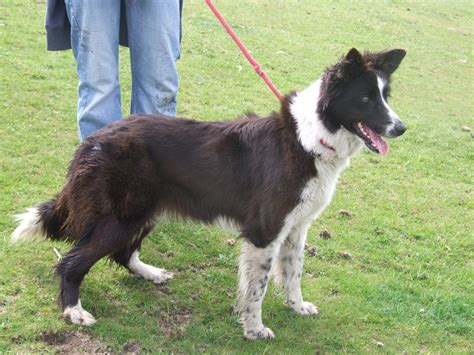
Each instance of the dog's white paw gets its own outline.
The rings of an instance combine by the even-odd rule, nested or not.
[[[149,279],[155,283],[156,284],[160,285],[166,283],[166,282],[174,277],[174,274],[163,269],[153,268],[155,269],[153,273]]]
[[[71,307],[67,307],[64,311],[63,313],[64,317],[72,322],[72,323],[81,325],[90,326],[96,323],[96,321],[94,317],[88,312],[83,309],[80,303],[76,305]]]
[[[245,338],[249,340],[266,339],[272,339],[275,337],[274,334],[271,329],[263,326],[262,328],[254,330],[253,329],[249,330],[246,330],[244,334]]]
[[[157,268],[153,266],[146,264],[139,260],[139,252],[135,251],[132,255],[129,262],[128,267],[130,271],[136,275],[153,282],[156,284],[162,284],[174,277],[173,276],[173,273],[169,272],[164,269]]]
[[[290,307],[297,313],[303,315],[315,315],[319,314],[319,310],[316,306],[309,302],[304,302],[303,300],[303,302],[297,305],[291,305]]]

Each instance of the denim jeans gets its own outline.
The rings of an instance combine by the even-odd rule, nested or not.
[[[71,23],[71,42],[74,55],[76,59],[79,79],[79,93],[77,116],[81,141],[97,130],[122,117],[120,89],[118,69],[119,61],[118,56],[121,0],[66,0],[68,16]],[[178,87],[178,75],[176,69],[176,61],[179,56],[180,36],[179,0],[125,0],[125,6],[131,62],[132,80],[132,92],[130,113],[154,113],[173,116],[176,114],[176,98]]]

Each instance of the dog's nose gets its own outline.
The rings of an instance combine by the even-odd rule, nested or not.
[[[389,136],[392,137],[397,137],[402,135],[406,130],[406,126],[399,120],[397,120],[394,124],[392,128],[389,133]]]
[[[406,130],[406,126],[401,122],[400,121],[399,125],[395,125],[395,129],[397,133],[397,136],[401,136]]]

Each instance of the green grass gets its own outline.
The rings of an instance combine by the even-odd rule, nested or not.
[[[462,130],[463,125],[473,128],[473,7],[469,1],[401,1],[219,0],[218,6],[282,92],[304,88],[351,47],[376,50],[392,47],[406,48],[408,55],[394,76],[392,106],[409,127],[404,136],[391,142],[391,153],[383,158],[365,152],[354,158],[350,169],[343,174],[332,204],[310,230],[308,244],[319,248],[317,257],[306,256],[303,290],[306,299],[318,305],[322,314],[315,318],[302,318],[285,309],[281,290],[271,286],[266,297],[263,312],[264,323],[276,332],[276,340],[252,342],[243,340],[241,328],[231,310],[235,295],[238,247],[224,243],[230,236],[216,229],[199,225],[160,225],[145,242],[142,254],[144,260],[171,270],[177,275],[165,289],[129,276],[125,271],[99,261],[82,286],[83,305],[99,319],[95,327],[78,329],[114,351],[121,351],[131,341],[143,351],[241,353],[387,352],[472,353],[474,293],[474,202],[473,183],[474,155],[473,133]],[[53,246],[63,255],[68,249],[66,244],[50,243],[13,247],[7,243],[15,224],[12,215],[55,194],[62,186],[67,164],[79,141],[75,119],[76,91],[75,65],[71,52],[49,53],[45,51],[44,20],[45,1],[3,0],[0,7],[0,351],[53,351],[61,348],[45,340],[44,334],[64,334],[78,327],[62,322],[56,300],[58,284],[52,267],[56,261]],[[202,0],[185,0],[183,51],[179,66],[181,82],[178,111],[183,116],[210,120],[237,117],[249,109],[261,114],[278,109],[277,100],[254,73]],[[129,62],[126,50],[122,50],[121,72],[124,103],[130,98]],[[324,241],[317,236],[322,228],[330,230],[332,238]],[[342,250],[352,254],[352,260],[337,257]],[[340,209],[351,211],[352,218],[340,216]],[[190,322],[176,325],[190,313]]]

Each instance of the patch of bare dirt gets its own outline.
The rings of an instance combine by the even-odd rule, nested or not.
[[[173,314],[168,314],[164,313],[159,317],[158,322],[161,332],[165,337],[170,338],[176,338],[182,336],[186,333],[186,327],[191,321],[192,316],[191,312],[187,311],[182,311],[181,313]]]
[[[347,259],[351,259],[353,258],[352,254],[348,253],[350,252],[344,251],[343,252],[339,252],[338,255],[340,258]]]
[[[156,285],[155,290],[160,293],[168,295],[172,293],[172,289],[164,285]]]
[[[352,213],[347,210],[341,209],[339,212],[340,216],[348,218],[350,218],[354,215]]]
[[[227,239],[225,242],[226,244],[230,246],[234,246],[236,244],[236,240],[234,239]]]
[[[113,350],[94,337],[86,333],[76,330],[72,331],[68,331],[56,333],[48,333],[40,334],[39,339],[40,340],[53,347],[57,350],[59,354],[82,353],[111,353]]]
[[[141,348],[140,344],[134,341],[128,341],[123,347],[122,353],[127,354],[140,354],[142,349]]]
[[[318,255],[316,247],[308,245],[309,244],[305,244],[305,249],[307,252],[309,256],[314,257]]]
[[[324,239],[326,240],[331,238],[332,237],[330,232],[326,229],[322,229],[319,234],[320,238]]]

